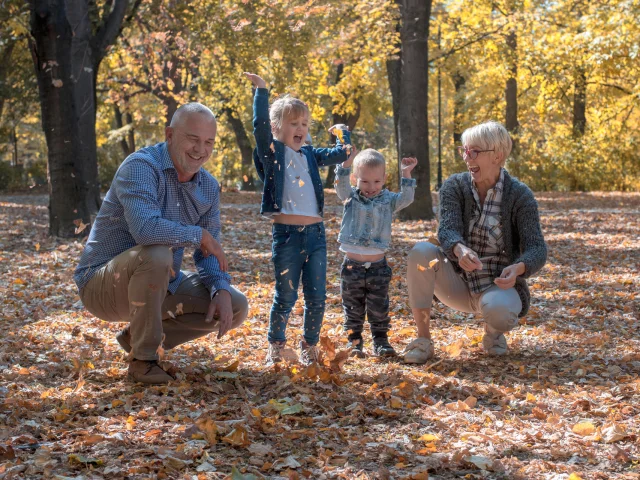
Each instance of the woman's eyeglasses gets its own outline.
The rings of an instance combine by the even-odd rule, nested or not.
[[[494,149],[486,150],[482,150],[468,149],[462,146],[457,146],[457,150],[459,154],[464,159],[466,154],[471,160],[475,160],[478,156],[481,153],[488,152],[492,152],[496,150]]]

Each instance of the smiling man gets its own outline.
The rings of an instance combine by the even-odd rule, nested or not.
[[[140,150],[127,157],[118,170],[95,221],[74,276],[84,306],[97,317],[107,321],[129,323],[115,338],[130,357],[128,375],[131,380],[152,384],[166,383],[173,378],[158,365],[160,349],[169,349],[217,330],[219,339],[230,330],[240,325],[247,316],[248,306],[245,296],[232,286],[225,255],[219,243],[221,226],[219,209],[220,189],[218,182],[202,167],[211,156],[217,129],[215,115],[200,103],[191,103],[178,108],[165,132],[166,141]],[[184,272],[180,270],[185,247],[193,247],[197,272]]]

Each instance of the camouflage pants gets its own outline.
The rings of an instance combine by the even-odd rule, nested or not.
[[[372,337],[386,337],[390,325],[389,313],[389,298],[388,293],[392,272],[385,258],[377,262],[359,262],[345,257],[341,271],[341,288],[342,300],[345,316],[344,330],[348,332],[349,340],[361,338],[366,314],[370,325]]]

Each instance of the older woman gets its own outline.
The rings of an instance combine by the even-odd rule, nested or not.
[[[424,363],[435,354],[430,332],[430,314],[434,294],[448,307],[468,313],[481,313],[485,322],[485,332],[482,342],[483,349],[489,354],[502,355],[507,352],[507,342],[504,334],[517,326],[519,317],[525,316],[529,308],[530,294],[525,279],[539,271],[546,262],[547,248],[541,231],[537,203],[532,192],[525,184],[510,176],[504,168],[506,160],[511,151],[512,141],[506,129],[498,122],[487,122],[466,130],[462,136],[463,146],[458,149],[467,165],[467,172],[452,175],[443,184],[440,191],[440,222],[438,230],[439,247],[425,241],[415,245],[408,257],[408,278],[409,300],[419,337],[407,346],[403,357],[406,363]]]

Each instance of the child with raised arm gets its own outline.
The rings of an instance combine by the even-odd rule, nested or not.
[[[308,366],[319,358],[317,347],[325,309],[327,256],[324,224],[322,220],[324,204],[323,186],[318,167],[338,164],[348,160],[347,150],[339,140],[335,148],[315,148],[305,144],[309,128],[310,114],[307,105],[300,100],[287,95],[276,100],[269,109],[269,94],[264,80],[256,74],[245,73],[255,87],[253,124],[256,147],[254,151],[254,161],[259,177],[264,183],[261,209],[260,213],[273,219],[272,261],[274,265],[276,283],[274,300],[271,308],[268,338],[269,346],[267,358],[267,365],[281,362],[286,340],[285,334],[289,315],[298,297],[298,287],[301,277],[305,302],[303,336],[300,341],[299,361]],[[348,130],[343,137],[344,144],[351,143]]]
[[[394,193],[384,188],[385,178],[385,160],[382,154],[373,149],[366,149],[336,168],[336,193],[344,204],[344,212],[338,241],[345,256],[341,271],[341,290],[345,319],[344,328],[348,335],[349,344],[352,349],[352,356],[365,357],[362,335],[366,313],[372,334],[374,355],[384,357],[395,356],[396,352],[389,342],[388,333],[390,327],[388,290],[392,272],[386,260],[385,253],[390,246],[392,217],[394,213],[408,206],[413,202],[417,180],[411,178],[411,172],[417,164],[417,158],[402,158],[401,193]],[[357,186],[350,186],[351,163]]]

